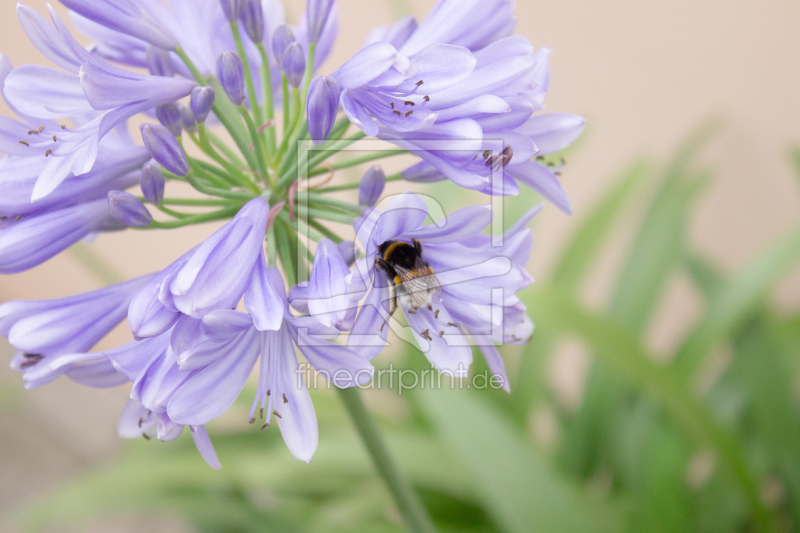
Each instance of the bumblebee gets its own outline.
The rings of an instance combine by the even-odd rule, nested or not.
[[[441,293],[441,286],[432,269],[422,256],[423,251],[421,242],[413,238],[410,243],[399,241],[387,241],[379,246],[378,251],[380,255],[375,260],[375,266],[385,271],[390,281],[390,307],[388,316],[381,327],[381,331],[398,307],[398,298],[403,307],[413,314],[424,305],[431,309],[432,297]]]

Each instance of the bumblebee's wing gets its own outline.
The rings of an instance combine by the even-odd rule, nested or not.
[[[441,285],[430,266],[422,260],[422,258],[418,257],[415,262],[415,268],[418,278],[425,281],[428,292],[432,293],[437,295],[441,293]]]
[[[418,277],[410,270],[394,265],[394,267],[402,284],[397,288],[403,291],[410,299],[414,308],[418,309],[428,303],[428,284],[425,278]]]

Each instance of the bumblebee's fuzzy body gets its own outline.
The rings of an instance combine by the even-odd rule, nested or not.
[[[411,243],[399,241],[387,241],[380,245],[378,249],[380,256],[376,258],[375,265],[386,272],[390,282],[391,294],[389,317],[397,310],[398,298],[402,307],[412,312],[424,306],[431,306],[433,296],[442,292],[439,283],[429,264],[422,258],[422,244],[413,238]]]

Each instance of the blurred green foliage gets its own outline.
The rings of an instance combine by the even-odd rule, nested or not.
[[[690,137],[666,166],[643,158],[629,167],[580,222],[550,276],[543,277],[523,296],[538,327],[531,344],[524,349],[518,367],[511,366],[512,391],[425,389],[371,393],[369,397],[397,462],[411,479],[439,529],[446,532],[702,532],[794,531],[800,529],[800,425],[797,384],[800,355],[800,314],[778,313],[768,302],[779,280],[800,263],[800,228],[779,239],[733,275],[726,274],[687,241],[687,229],[697,201],[712,173],[697,162],[697,152],[716,128],[709,125]],[[312,393],[320,424],[320,446],[309,466],[292,458],[275,431],[258,432],[243,424],[235,431],[210,428],[223,468],[219,473],[205,466],[187,436],[170,445],[133,443],[115,464],[88,473],[40,502],[27,515],[26,524],[34,529],[55,522],[78,529],[94,517],[121,514],[179,514],[201,532],[241,531],[388,532],[403,530],[387,489],[382,485],[335,395],[328,391]],[[644,341],[670,280],[680,274],[689,278],[703,301],[703,311],[672,355],[655,358]],[[561,405],[547,379],[546,366],[565,339],[578,340],[593,356],[582,401],[576,410]],[[624,224],[637,229],[623,258],[608,304],[601,311],[582,304],[581,294],[607,245]],[[537,444],[531,426],[537,412],[554,414],[553,445]],[[420,353],[410,348],[392,363],[401,368],[430,368]],[[723,370],[699,388],[703,371],[721,352],[728,355]],[[513,200],[510,208],[520,210],[532,204],[531,196]],[[477,352],[474,372],[486,370]],[[242,401],[248,404],[253,392],[246,389]]]

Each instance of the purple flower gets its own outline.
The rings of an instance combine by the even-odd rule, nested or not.
[[[263,243],[270,208],[267,201],[259,197],[248,202],[233,219],[199,245],[152,279],[133,300],[129,314],[129,324],[135,337],[142,338],[158,335],[171,328],[181,313],[199,319],[213,310],[234,308],[245,293],[250,283],[251,274],[263,252]]]
[[[190,106],[194,115],[196,123],[204,123],[214,103],[215,93],[213,87],[208,86],[206,87],[196,87],[191,91]]]
[[[338,250],[348,267],[352,266],[355,262],[357,257],[357,252],[354,241],[341,241],[337,246]]]
[[[252,42],[259,44],[263,42],[264,38],[264,29],[265,23],[263,7],[261,0],[243,0],[243,4],[241,12],[240,19],[248,36]]]
[[[331,0],[308,0],[307,7],[308,39],[310,43],[315,43],[319,40],[324,28],[327,23],[333,9],[335,1]]]
[[[283,316],[277,330],[261,331],[255,327],[252,316],[237,311],[219,310],[205,315],[200,328],[205,339],[195,344],[192,355],[183,359],[186,364],[196,357],[203,357],[202,365],[191,364],[190,377],[174,391],[167,405],[167,413],[172,421],[181,424],[204,424],[225,412],[237,398],[260,356],[260,368],[257,392],[250,413],[251,423],[255,422],[259,401],[261,405],[259,418],[267,417],[261,428],[267,428],[274,413],[285,442],[294,456],[308,463],[316,449],[318,437],[316,417],[295,353],[295,345],[315,369],[337,386],[346,387],[367,383],[374,372],[369,363],[350,350],[329,341],[338,335],[338,331],[323,326],[310,317],[295,318],[289,311],[284,284],[279,272],[273,268],[254,272],[255,277],[267,277],[253,282],[270,284],[270,292],[278,296],[280,306],[276,308]]]
[[[181,124],[183,129],[190,133],[193,133],[197,131],[195,116],[192,110],[189,106],[181,104],[179,107],[181,115]]]
[[[152,124],[141,124],[140,128],[144,144],[153,159],[169,171],[180,176],[184,176],[189,173],[190,169],[188,161],[185,154],[172,133],[163,126]]]
[[[125,318],[130,301],[136,293],[148,280],[150,275],[88,293],[54,300],[30,301],[11,301],[0,305],[0,336],[6,337],[11,345],[19,351],[12,362],[12,368],[23,373],[28,388],[44,384],[69,371],[76,363],[87,361],[87,357],[51,368],[50,364],[56,357],[85,352],[91,348]]]
[[[404,54],[412,54],[436,43],[447,43],[465,47],[473,51],[479,50],[495,41],[512,34],[517,23],[514,15],[515,3],[507,0],[439,0],[419,26],[411,16],[398,21],[393,27],[377,27],[370,36],[368,42],[389,42]]]
[[[244,0],[218,0],[226,17],[228,22],[232,23],[236,22],[239,18],[241,14],[244,2]]]
[[[147,48],[146,57],[147,65],[148,69],[152,75],[170,77],[174,76],[175,71],[169,51],[151,45]]]
[[[163,174],[157,166],[151,162],[147,162],[142,169],[140,180],[140,187],[145,198],[151,205],[160,205],[163,199],[165,190],[165,179]]]
[[[403,132],[418,132],[433,125],[439,116],[429,109],[430,94],[453,86],[468,76],[475,68],[476,60],[466,48],[442,44],[434,45],[411,56],[400,55],[392,45],[385,43],[374,43],[364,48],[332,74],[342,89],[341,104],[345,113],[351,121],[369,135],[379,136],[379,123],[394,131]]]
[[[148,439],[155,437],[163,441],[170,441],[176,439],[183,432],[184,426],[171,420],[167,411],[167,406],[174,392],[196,374],[196,372],[182,372],[175,363],[175,358],[170,349],[170,334],[166,333],[154,338],[133,342],[103,353],[120,373],[124,374],[132,384],[130,400],[123,410],[118,423],[118,432],[122,438],[135,438],[143,435]],[[202,457],[212,468],[219,469],[221,466],[209,438],[203,425],[190,425],[189,428],[196,446]]]
[[[277,63],[282,71],[283,68],[283,59],[284,53],[288,46],[296,41],[295,36],[291,28],[286,24],[281,24],[274,30],[271,41],[273,53]]]
[[[161,125],[168,129],[173,136],[177,138],[181,136],[183,119],[180,108],[176,102],[171,102],[156,107],[156,115]]]
[[[418,243],[421,258],[432,270],[441,288],[439,295],[428,286],[429,305],[422,305],[415,309],[410,304],[413,300],[401,295],[420,290],[412,281],[397,288],[399,306],[403,308],[415,339],[434,367],[453,376],[465,376],[472,359],[472,351],[466,334],[470,334],[479,346],[492,345],[488,349],[492,357],[493,343],[507,340],[506,329],[518,326],[525,309],[515,294],[532,282],[523,265],[514,261],[523,256],[530,241],[523,228],[515,226],[513,246],[492,247],[489,238],[479,233],[493,220],[490,206],[472,206],[462,209],[431,225],[422,226],[429,212],[424,201],[410,192],[391,199],[385,210],[376,208],[363,218],[356,221],[357,235],[368,255],[357,262],[350,280],[350,293],[355,301],[365,298],[348,339],[348,347],[370,359],[379,353],[386,341],[388,328],[383,325],[388,319],[390,287],[385,271],[375,266],[375,259],[387,242]],[[506,376],[496,361],[492,360],[493,369],[507,385]]]
[[[336,245],[328,239],[323,239],[318,243],[308,285],[308,312],[323,325],[345,331],[351,329],[355,315],[355,309],[350,303],[347,287],[347,279],[350,273],[349,267],[340,253]]]
[[[240,57],[234,52],[224,52],[218,59],[216,68],[217,76],[222,87],[229,99],[237,106],[243,105],[244,99],[244,72],[243,63]]]
[[[100,199],[59,209],[29,217],[23,217],[8,224],[0,233],[0,274],[10,274],[25,271],[46,261],[93,232],[111,228],[122,229],[109,212],[107,199]]]
[[[301,45],[296,42],[292,42],[284,51],[282,65],[289,85],[298,89],[302,81],[306,66],[306,61],[305,54]]]
[[[127,192],[111,190],[108,194],[108,208],[112,217],[119,222],[127,226],[134,227],[147,227],[153,220],[152,216],[142,202],[135,196]]]
[[[335,123],[339,107],[339,99],[341,91],[335,79],[328,76],[318,76],[313,79],[309,86],[307,108],[307,118],[309,134],[315,144],[320,144],[327,139]]]
[[[373,207],[379,200],[383,192],[386,182],[386,176],[383,170],[378,164],[369,168],[362,178],[359,184],[359,198],[358,202],[361,207]]]
[[[65,6],[79,14],[106,27],[141,39],[155,46],[168,50],[176,48],[179,44],[177,40],[168,29],[159,22],[159,11],[154,3],[146,3],[133,0],[60,0]]]
[[[20,5],[17,10],[21,22],[32,41],[44,55],[65,71],[32,65],[15,68],[5,79],[4,94],[17,112],[40,119],[95,116],[74,130],[53,131],[47,137],[41,136],[28,143],[28,147],[47,154],[48,160],[36,183],[32,197],[34,201],[47,195],[72,173],[78,176],[91,170],[97,159],[98,142],[116,126],[135,114],[186,96],[195,84],[189,80],[136,74],[116,67],[87,52],[69,33],[58,15],[50,11],[55,28],[34,10]],[[57,135],[57,143],[52,140],[53,134]]]

